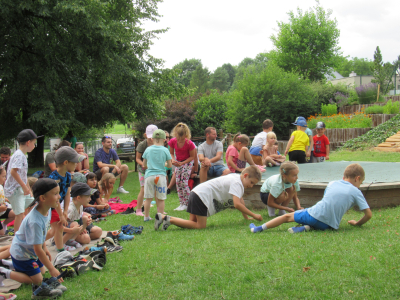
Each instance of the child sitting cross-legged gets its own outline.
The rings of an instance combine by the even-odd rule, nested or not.
[[[69,206],[68,211],[68,218],[70,229],[78,226],[82,226],[81,232],[75,239],[78,243],[82,244],[86,244],[90,243],[91,239],[97,239],[101,237],[102,231],[98,226],[93,226],[91,216],[90,214],[83,212],[83,205],[87,205],[90,201],[90,197],[96,190],[89,187],[86,183],[78,182],[73,185],[71,189],[71,193],[72,201]]]
[[[304,226],[289,228],[289,232],[294,233],[308,231],[312,228],[321,230],[332,229],[338,229],[341,220],[344,214],[352,207],[356,205],[365,214],[359,221],[353,220],[348,221],[349,225],[360,226],[370,220],[372,213],[362,193],[359,188],[365,178],[365,173],[362,167],[358,164],[351,164],[345,168],[343,180],[330,182],[325,190],[322,200],[311,207],[306,209],[294,212],[275,218],[261,226],[256,226],[252,223],[250,227],[251,232],[258,232],[279,226],[284,223],[296,222]]]
[[[265,180],[260,190],[260,196],[263,203],[267,205],[269,216],[274,218],[276,209],[279,209],[279,214],[283,216],[286,212],[295,212],[292,208],[287,207],[292,200],[298,210],[303,209],[300,205],[300,202],[297,196],[297,192],[301,190],[297,181],[298,177],[299,169],[297,165],[291,162],[284,162],[280,167],[280,174],[274,175]]]
[[[61,273],[51,264],[51,256],[47,248],[45,243],[47,228],[52,215],[51,208],[57,208],[60,204],[59,186],[55,180],[47,178],[40,179],[34,184],[33,189],[34,201],[31,205],[32,208],[37,202],[37,204],[23,220],[19,229],[15,234],[10,251],[15,272],[0,266],[0,282],[7,278],[15,280],[22,283],[32,284],[32,299],[52,299],[62,294],[67,289],[59,283],[64,281],[61,277],[57,280]],[[45,266],[52,277],[44,282],[43,278],[45,272]]]
[[[165,201],[167,197],[167,183],[165,166],[172,168],[172,158],[168,149],[164,147],[164,142],[166,139],[166,135],[164,131],[160,129],[154,131],[152,137],[153,145],[147,148],[143,154],[143,161],[146,169],[145,174],[144,198],[146,199],[145,204],[145,212],[144,221],[152,220],[149,215],[151,202],[156,192],[157,212],[164,213]]]
[[[109,199],[111,198],[111,194],[113,193],[113,189],[116,181],[116,179],[113,173],[110,173],[103,175],[101,179],[98,183],[98,188],[99,190],[102,203],[106,205],[105,209],[108,210],[106,215],[110,215],[115,214],[115,211],[110,208],[108,204]]]
[[[108,202],[103,201],[98,190],[97,190],[90,196],[90,200],[87,204],[83,204],[84,212],[88,213],[92,215],[101,215],[105,216],[111,214],[111,209]],[[91,172],[86,175],[87,184],[90,188],[95,189],[99,188],[97,181],[97,177],[95,173]],[[111,173],[106,173],[102,179],[104,183],[110,179],[114,178],[115,183],[115,176]]]
[[[231,174],[213,179],[200,184],[193,189],[190,194],[187,211],[191,214],[189,220],[186,220],[157,213],[155,217],[155,231],[162,225],[162,230],[165,230],[172,224],[179,227],[191,229],[201,229],[206,227],[208,217],[217,213],[227,208],[233,207],[239,210],[245,219],[255,219],[261,222],[262,216],[252,212],[245,206],[243,198],[244,190],[252,187],[261,180],[261,172],[257,166],[249,166],[243,170],[241,174]]]
[[[266,145],[263,146],[263,150],[259,152],[262,153],[262,165],[270,166],[270,167],[274,166],[278,166],[286,160],[286,157],[278,153],[278,147],[276,144],[277,139],[275,133],[271,131],[267,133],[267,138]]]

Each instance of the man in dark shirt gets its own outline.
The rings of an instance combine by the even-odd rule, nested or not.
[[[111,137],[105,135],[102,139],[102,143],[103,147],[97,150],[94,157],[93,167],[93,171],[98,177],[98,178],[109,172],[113,173],[117,177],[120,173],[120,183],[116,193],[130,193],[124,189],[123,185],[128,175],[128,170],[129,170],[127,165],[121,165],[121,162],[116,152],[112,147],[112,142]],[[111,163],[115,160],[115,165]]]
[[[11,154],[11,149],[8,147],[2,147],[0,150],[0,164],[1,166],[2,164],[7,172],[8,161],[10,160]]]

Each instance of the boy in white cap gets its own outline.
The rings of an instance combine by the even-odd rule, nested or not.
[[[33,201],[32,193],[27,182],[28,162],[26,156],[26,154],[30,152],[35,148],[37,139],[38,137],[32,129],[24,129],[18,134],[17,139],[20,148],[12,155],[8,164],[7,177],[4,189],[5,196],[9,201],[15,214],[14,228],[14,232],[17,232],[24,217],[25,208]]]

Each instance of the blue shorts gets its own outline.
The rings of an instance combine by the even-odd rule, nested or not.
[[[262,147],[251,147],[249,150],[250,154],[252,155],[259,156],[263,156],[260,153],[260,152],[262,149]]]
[[[13,264],[15,271],[26,274],[27,275],[31,277],[40,273],[41,273],[40,267],[41,268],[43,267],[43,265],[39,259],[35,260],[33,259],[25,261],[17,260],[15,259],[11,256]]]
[[[314,229],[323,230],[330,229],[332,228],[328,225],[314,218],[308,213],[307,209],[303,209],[305,210],[300,210],[295,212],[294,214],[294,218],[295,222],[296,222],[303,225],[308,225],[314,228]]]
[[[221,176],[224,171],[225,170],[229,168],[224,165],[215,165],[210,167],[207,174],[211,177],[217,177]]]

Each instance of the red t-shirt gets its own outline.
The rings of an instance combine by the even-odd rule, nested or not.
[[[316,134],[313,138],[314,142],[314,148],[313,155],[316,157],[325,157],[326,155],[326,145],[330,145],[329,140],[325,135],[323,135],[320,137],[319,138]]]
[[[185,139],[185,143],[183,147],[179,148],[178,148],[177,144],[177,140],[176,138],[172,138],[168,143],[170,147],[174,148],[175,150],[175,152],[176,160],[181,162],[189,158],[190,156],[189,150],[190,151],[195,149],[195,146],[193,142],[189,140]]]
[[[237,165],[237,161],[239,156],[239,153],[237,149],[232,145],[231,145],[227,148],[226,155],[226,159],[227,165],[231,172],[235,173],[236,170],[229,165],[228,162],[228,157],[231,156],[232,156],[232,160],[235,165]]]

